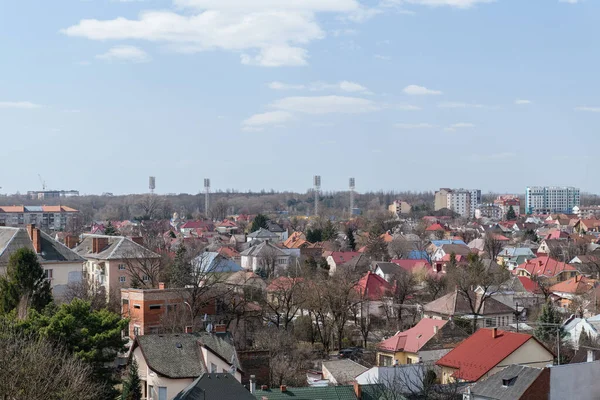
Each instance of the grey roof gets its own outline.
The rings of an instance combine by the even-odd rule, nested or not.
[[[274,233],[262,228],[259,228],[258,230],[251,233],[247,235],[247,237],[255,239],[265,239],[278,238],[278,236]]]
[[[137,342],[150,369],[161,375],[174,379],[183,378],[196,378],[208,372],[202,354],[201,347],[207,347],[213,353],[223,359],[227,363],[235,365],[238,371],[241,367],[234,347],[228,340],[228,336],[203,332],[202,333],[188,334],[144,335],[135,337]]]
[[[260,400],[281,400],[293,398],[297,400],[357,400],[353,385],[344,385],[342,386],[310,387],[287,387],[284,393],[278,388],[263,390],[256,390],[254,397]],[[361,385],[362,396],[360,400],[380,400],[385,389],[381,384],[368,384],[366,385]]]
[[[270,221],[268,221],[267,224],[267,230],[274,233],[278,232],[281,233],[285,232],[285,229],[280,225],[274,222]]]
[[[271,251],[278,255],[284,256],[289,254],[282,249],[276,246],[269,242],[264,241],[258,244],[247,249],[240,253],[241,256],[245,256],[256,257],[264,256],[267,252]]]
[[[368,370],[368,368],[353,361],[349,359],[339,359],[341,360],[325,361],[322,364],[323,368],[326,368],[329,372],[332,375],[339,385],[349,384],[352,383],[357,376]]]
[[[77,247],[72,250],[84,258],[89,258],[105,260],[116,260],[138,258],[159,258],[159,255],[144,247],[124,236],[113,236],[89,234],[84,234],[82,242]],[[92,253],[94,238],[104,238],[108,239],[108,246],[96,253]]]
[[[34,250],[32,239],[30,238],[26,228],[0,227],[0,266],[7,265],[10,255],[19,248],[26,248]],[[72,250],[55,240],[49,235],[40,230],[41,244],[41,253],[38,254],[38,261],[43,264],[54,262],[58,263],[63,262],[74,262],[83,263],[85,260]]]
[[[471,386],[471,393],[478,397],[501,400],[510,400],[520,398],[529,387],[538,377],[542,373],[543,369],[519,365],[512,365],[483,380],[478,382]]]
[[[463,255],[466,256],[470,254],[471,254],[471,248],[466,245],[460,244],[445,244],[441,246],[442,250],[447,254]]]
[[[394,263],[388,262],[375,262],[375,269],[378,267],[382,272],[383,274],[387,275],[391,275],[399,273],[402,269],[400,266]]]
[[[216,273],[225,272],[237,272],[242,270],[242,267],[233,261],[222,256],[216,252],[203,252],[195,258],[192,262],[195,267],[200,269],[203,272],[212,272]]]
[[[196,379],[193,383],[177,394],[174,400],[209,400],[213,399],[224,400],[255,400],[255,397],[232,375],[228,373],[207,373]]]
[[[468,315],[472,313],[468,300],[464,293],[455,290],[431,302],[424,305],[424,310],[427,312],[431,312],[446,316],[459,315]],[[500,302],[492,297],[487,297],[485,300],[479,315],[488,315],[512,313],[514,309]],[[475,309],[477,309],[482,296],[472,292],[470,296],[471,298],[476,299]]]

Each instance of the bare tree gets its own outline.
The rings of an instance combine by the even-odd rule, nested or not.
[[[81,299],[90,302],[92,309],[97,310],[104,309],[107,305],[107,301],[106,292],[103,287],[98,287],[95,285],[90,285],[88,280],[85,278],[78,282],[69,282],[61,297],[61,300],[66,303],[70,303],[73,299]]]
[[[282,327],[287,330],[295,317],[305,303],[304,292],[304,280],[301,278],[294,278],[280,277],[270,283],[267,294],[263,303],[263,309],[267,312],[265,316],[268,322],[274,323],[276,327]]]
[[[131,287],[138,288],[157,288],[164,270],[166,267],[164,264],[164,258],[157,254],[141,246],[131,246],[130,250],[124,252],[124,257],[122,260],[131,279]]]
[[[413,248],[412,243],[408,241],[402,237],[395,237],[392,241],[388,243],[388,251],[391,256],[396,259],[408,258],[408,255]]]
[[[496,260],[498,256],[504,247],[504,242],[498,239],[496,235],[490,232],[485,235],[484,242],[484,250],[487,256],[492,260]]]
[[[265,277],[267,278],[275,276],[276,270],[278,264],[278,260],[280,255],[280,250],[266,244],[258,256],[259,258],[258,263],[260,268],[263,272]]]
[[[425,277],[425,286],[426,290],[430,297],[431,302],[439,297],[439,296],[444,294],[448,286],[448,278],[444,275],[439,276],[430,274]]]
[[[210,216],[211,218],[216,220],[221,221],[227,216],[227,212],[229,207],[228,203],[226,199],[220,199],[214,204],[212,206],[210,210]]]
[[[396,321],[396,327],[398,330],[402,329],[402,317],[404,305],[409,297],[415,294],[417,290],[416,285],[417,283],[414,275],[406,271],[401,271],[392,277],[393,289],[390,294],[391,298],[391,303],[389,304],[384,303],[384,309],[390,321],[393,317]]]
[[[547,277],[541,275],[533,274],[530,279],[537,284],[538,287],[540,292],[541,292],[544,297],[545,302],[549,302],[548,301],[549,298],[552,293],[551,289],[552,283]]]
[[[82,361],[69,354],[59,346],[45,339],[21,334],[16,329],[6,325],[0,325],[0,390],[0,395],[3,399],[22,400],[101,400],[105,388],[94,380],[92,368]]]
[[[151,194],[147,194],[142,197],[139,201],[137,205],[141,209],[143,218],[152,220],[157,217],[162,206],[163,201],[162,197]]]

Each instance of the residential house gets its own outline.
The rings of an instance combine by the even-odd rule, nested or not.
[[[191,265],[204,273],[228,273],[241,271],[242,267],[233,260],[223,256],[217,252],[202,252],[191,261]]]
[[[277,243],[281,240],[279,235],[268,230],[263,228],[259,228],[258,230],[251,233],[247,235],[246,240],[247,242],[251,242],[255,240],[264,241],[269,241]]]
[[[402,215],[410,214],[412,208],[410,204],[405,201],[401,200],[395,200],[388,208],[389,212],[393,213],[394,215],[398,217]]]
[[[300,232],[293,232],[283,244],[283,246],[289,249],[300,249],[300,257],[304,260],[312,258],[317,259],[322,256],[323,248],[321,243],[311,243],[307,241],[304,233]]]
[[[344,252],[339,251],[335,251],[326,257],[326,261],[330,268],[330,274],[334,274],[338,267],[352,260],[352,259],[361,255],[361,253],[357,252],[352,252],[348,251]]]
[[[590,232],[600,232],[600,220],[594,219],[578,219],[574,224],[573,228],[574,232],[580,234],[584,234]]]
[[[380,276],[369,271],[356,283],[356,288],[361,298],[373,301],[381,300],[385,297],[389,297],[392,293],[394,289],[393,286]]]
[[[241,381],[241,370],[236,350],[228,334],[203,333],[183,334],[146,335],[136,337],[132,345],[130,357],[136,360],[139,368],[139,377],[142,382],[142,398],[157,400],[172,400],[182,391],[187,388],[199,377],[207,373],[230,373],[237,381]]]
[[[85,260],[76,253],[64,245],[58,242],[31,223],[26,228],[0,227],[0,275],[4,275],[11,255],[17,250],[21,248],[26,248],[35,251],[39,262],[44,270],[45,276],[50,282],[54,297],[60,298],[64,293],[69,283],[74,283],[81,282],[82,278],[82,270]]]
[[[226,219],[216,225],[215,229],[218,233],[232,235],[232,234],[236,234],[238,232],[239,228],[235,222]]]
[[[424,318],[440,319],[447,320],[453,317],[461,317],[467,319],[472,319],[475,317],[469,305],[469,300],[465,294],[456,290],[424,305]],[[483,304],[477,316],[477,327],[493,327],[504,326],[514,321],[514,309],[491,297],[483,298],[485,297],[472,291],[469,297],[475,300],[474,304],[475,312],[479,307],[482,300]]]
[[[548,380],[550,370],[521,365],[511,365],[474,384],[468,386],[464,392],[463,400],[531,400],[548,399],[548,392],[544,390],[544,386],[540,377],[545,376]]]
[[[290,387],[283,385],[278,388],[271,388],[257,389],[254,395],[257,400],[288,400],[292,398],[295,400],[313,400],[317,399],[324,400],[380,400],[382,393],[384,393],[384,388],[378,384],[369,384],[361,385],[354,383],[353,385],[331,386],[305,387]]]
[[[404,399],[403,393],[408,398],[417,393],[423,393],[424,385],[426,378],[427,371],[435,369],[429,364],[422,363],[418,364],[397,365],[391,367],[375,366],[362,373],[355,378],[356,382],[360,385],[373,384],[380,384],[388,391],[380,394],[376,398],[377,400],[390,399]]]
[[[503,219],[503,212],[502,208],[498,205],[490,203],[485,204],[481,204],[475,209],[475,213],[474,215],[476,219],[480,219],[484,218],[494,220],[499,220]]]
[[[197,220],[195,221],[188,221],[183,224],[180,228],[180,232],[186,236],[193,234],[191,233],[206,232],[212,232],[216,229],[212,221],[204,220]]]
[[[488,289],[488,293],[492,293],[490,297],[518,311],[523,315],[527,311],[523,309],[535,308],[544,302],[544,297],[538,284],[527,276],[511,276],[499,286],[493,286]],[[474,291],[480,295],[484,293],[483,287],[479,286]]]
[[[501,219],[506,218],[506,215],[512,206],[512,208],[517,218],[520,216],[520,198],[516,195],[503,195],[494,200],[494,204],[498,206],[501,210]]]
[[[174,400],[256,400],[253,394],[242,385],[234,376],[229,373],[205,373],[182,391],[178,393]]]
[[[583,275],[590,277],[596,278],[600,278],[600,256],[596,253],[592,253],[594,254],[580,255],[575,257],[568,262],[573,266]]]
[[[466,247],[466,243],[462,240],[454,239],[444,239],[442,240],[431,240],[426,249],[427,253],[432,254],[443,245],[453,244],[458,245],[465,245]]]
[[[329,381],[329,384],[336,386],[343,385],[352,385],[355,381],[356,377],[368,370],[368,368],[350,359],[346,358],[344,359],[325,361],[322,362],[322,378]]]
[[[242,269],[254,271],[269,269],[273,272],[277,269],[287,269],[292,262],[293,258],[299,257],[299,249],[286,249],[278,247],[268,240],[267,240],[240,252]]]
[[[450,256],[452,253],[456,256],[468,256],[473,253],[472,249],[467,246],[468,245],[462,244],[443,244],[435,250],[431,257],[432,263],[440,261],[446,256]]]
[[[276,234],[278,238],[278,242],[282,242],[288,239],[288,231],[282,226],[281,225],[271,221],[267,221],[267,230],[272,233]]]
[[[446,384],[454,381],[477,382],[488,377],[513,364],[542,368],[554,362],[554,354],[532,335],[499,330],[495,328],[489,329],[481,328],[435,363],[442,368],[442,384]]]
[[[574,301],[578,301],[582,311],[588,306],[591,300],[587,296],[597,285],[597,280],[577,275],[572,278],[557,283],[550,287],[550,291],[558,298],[556,302],[561,308],[568,309]]]
[[[216,250],[216,252],[221,256],[234,261],[236,264],[240,265],[241,263],[241,256],[239,252],[233,247],[227,246],[223,246]]]
[[[432,273],[433,271],[432,265],[425,259],[392,259],[391,262],[395,264],[405,271],[417,275],[424,275]]]
[[[520,265],[512,272],[518,276],[526,276],[528,277],[539,276],[547,278],[552,282],[560,282],[576,276],[579,273],[575,267],[567,263],[561,262],[546,256],[539,256]]]
[[[528,260],[535,258],[536,256],[530,248],[526,247],[505,247],[498,255],[497,260],[499,264],[505,267],[509,270],[513,270],[519,265],[524,263]]]
[[[414,364],[422,362],[436,361],[448,352],[462,341],[468,337],[468,334],[450,321],[427,318],[423,318],[414,327],[402,332],[398,332],[393,336],[379,343],[377,347],[377,366],[392,366],[398,364]]]
[[[157,265],[160,261],[160,256],[127,237],[83,234],[81,243],[72,250],[86,260],[84,264],[84,276],[94,287],[105,290],[108,297],[114,291],[118,292],[120,288],[131,286],[132,280],[137,281],[140,275],[139,283],[150,287],[153,279],[144,271],[158,271]]]
[[[590,339],[595,340],[599,338],[600,328],[600,314],[587,318],[583,318],[573,315],[563,323],[563,330],[566,334],[564,340],[569,341],[574,348],[579,348],[579,340],[582,332],[585,332]]]

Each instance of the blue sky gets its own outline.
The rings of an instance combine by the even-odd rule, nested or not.
[[[40,189],[39,173],[51,189],[78,189],[85,193],[137,193],[147,191],[147,175],[157,176],[157,192],[198,192],[204,177],[211,177],[213,188],[306,190],[315,174],[321,174],[323,190],[345,190],[350,175],[356,177],[357,190],[434,190],[440,186],[481,188],[485,191],[523,192],[526,185],[575,185],[587,191],[598,192],[592,172],[600,140],[599,62],[600,2],[589,0],[174,0],[123,1],[113,0],[0,1],[0,127],[4,166],[0,175],[1,193]]]

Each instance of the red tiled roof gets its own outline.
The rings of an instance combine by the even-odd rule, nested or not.
[[[577,276],[562,282],[560,282],[552,286],[551,286],[550,290],[553,292],[581,294],[585,293],[593,289],[597,281],[583,276]]]
[[[435,363],[438,365],[458,369],[453,375],[453,377],[468,381],[477,381],[503,360],[523,345],[530,340],[535,340],[532,335],[498,330],[494,338],[492,329],[481,328]]]
[[[493,237],[495,240],[502,241],[510,241],[510,239],[502,235],[498,234],[494,234]]]
[[[340,265],[350,261],[351,260],[355,257],[360,255],[362,253],[358,252],[332,252],[331,256],[333,259],[336,265]]]
[[[425,230],[428,231],[437,231],[441,230],[445,231],[446,230],[441,224],[437,223],[431,225]]]
[[[228,220],[224,220],[216,226],[221,227],[230,227],[234,228],[238,226],[232,221]]]
[[[568,238],[569,236],[567,232],[561,231],[557,229],[558,230],[551,231],[553,232],[547,234],[545,238],[546,240],[551,239],[561,239]]]
[[[363,295],[370,300],[379,300],[392,290],[392,286],[386,281],[378,275],[374,274],[369,271],[356,283],[356,289],[362,297]]]
[[[232,259],[240,256],[240,253],[232,247],[227,247],[225,246],[218,249],[217,252],[221,255],[228,258]]]
[[[274,291],[289,290],[294,285],[298,283],[303,282],[303,278],[278,277],[270,283],[267,287],[267,291]]]
[[[439,331],[448,321],[436,319],[422,318],[417,325],[403,332],[399,332],[395,335],[379,343],[378,348],[384,351],[395,352],[403,351],[407,352],[416,353],[436,334],[435,326]]]
[[[534,293],[540,293],[540,288],[538,284],[534,281],[528,277],[524,276],[519,276],[518,278],[521,283],[523,287],[527,292]]]
[[[390,261],[407,271],[411,272],[417,268],[424,268],[431,271],[432,267],[431,264],[427,260],[421,259],[394,259]]]
[[[577,269],[571,265],[563,262],[558,261],[546,256],[540,256],[518,266],[515,270],[515,272],[519,270],[526,270],[531,276],[536,275],[550,277],[554,277],[564,271],[577,271]]]

